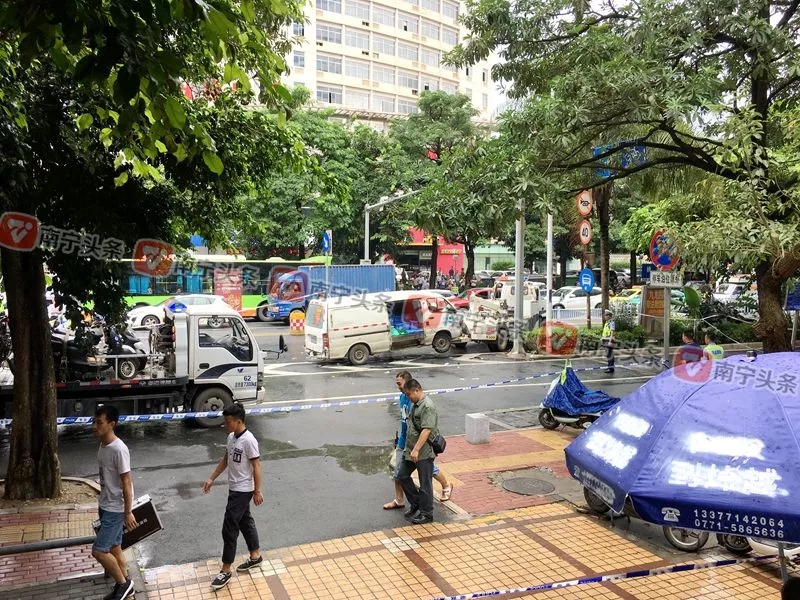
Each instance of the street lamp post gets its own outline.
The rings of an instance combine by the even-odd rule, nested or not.
[[[369,250],[370,230],[370,211],[402,199],[418,194],[422,190],[411,191],[404,194],[401,189],[397,191],[401,193],[396,193],[392,196],[382,196],[378,202],[374,204],[365,206],[365,226],[364,249],[364,262],[370,262]]]

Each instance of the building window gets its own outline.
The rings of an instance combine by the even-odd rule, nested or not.
[[[417,45],[406,44],[402,42],[398,42],[398,57],[413,61],[419,61],[419,49]]]
[[[378,111],[383,112],[395,113],[395,99],[392,97],[375,94],[373,98],[373,108]]]
[[[305,61],[304,52],[295,50],[293,54],[293,65],[296,67],[305,67]]]
[[[421,0],[421,6],[426,9],[438,13],[440,12],[439,0]]]
[[[316,0],[316,8],[319,10],[323,10],[329,12],[338,13],[342,13],[342,5],[341,0]]]
[[[372,77],[374,81],[390,84],[395,84],[395,69],[391,67],[380,66],[378,65],[373,65],[372,70]]]
[[[372,20],[376,23],[382,24],[384,25],[395,26],[395,12],[394,10],[382,8],[376,6],[373,7]]]
[[[466,77],[470,77],[471,75],[471,71],[470,67],[467,66],[465,69],[465,73]]]
[[[381,36],[375,35],[373,38],[373,51],[383,54],[395,56],[395,43],[393,39]]]
[[[397,77],[397,86],[404,87],[412,89],[419,89],[419,76],[415,73],[409,72],[401,70],[398,70]]]
[[[370,69],[368,62],[347,59],[345,63],[345,75],[356,78],[363,79],[370,79]]]
[[[292,25],[292,32],[294,36],[298,37],[302,37],[305,35],[304,28],[304,24],[295,22]]]
[[[450,18],[454,20],[458,18],[459,10],[458,4],[447,0],[444,0],[442,7],[442,11],[445,16]]]
[[[449,94],[455,94],[455,93],[457,89],[456,84],[451,83],[447,82],[442,82],[441,86],[441,90]]]
[[[331,86],[321,85],[317,87],[316,97],[319,102],[334,104],[342,104],[342,86]]]
[[[369,50],[369,34],[367,33],[360,32],[347,28],[345,32],[345,45],[363,50]]]
[[[489,103],[488,94],[483,93],[485,94],[482,94],[482,106],[483,110],[487,110],[488,108]]]
[[[398,112],[401,114],[414,114],[418,112],[418,108],[416,102],[408,100],[402,99],[398,99],[397,106]]]
[[[469,101],[472,102],[473,95],[472,90],[471,88],[465,88],[464,94],[468,97]]]
[[[421,55],[421,61],[425,64],[431,66],[438,67],[440,63],[440,52],[423,48]]]
[[[338,74],[342,74],[342,58],[321,54],[317,56],[316,65],[317,70],[330,73]]]
[[[370,8],[369,3],[361,2],[357,0],[347,0],[345,6],[345,13],[346,15],[360,19],[364,21],[369,21],[370,17]]]
[[[485,68],[482,72],[482,82],[484,82],[484,83],[488,82],[488,72]]]
[[[419,33],[419,20],[416,16],[406,13],[402,12],[398,12],[398,28],[411,33]]]
[[[419,4],[419,0],[402,0],[405,2],[413,6],[418,6]]]
[[[423,20],[421,28],[421,32],[423,36],[436,40],[440,39],[439,38],[439,32],[440,30],[438,25],[429,21]]]
[[[458,32],[455,30],[446,27],[442,27],[442,42],[448,45],[454,46],[458,44]]]
[[[351,90],[347,89],[345,95],[345,105],[353,108],[367,110],[369,109],[369,93]]]
[[[318,23],[317,28],[317,41],[336,43],[341,45],[342,39],[342,27],[339,25],[331,25]]]
[[[437,80],[429,77],[423,77],[421,81],[421,91],[435,91],[439,89],[439,85]]]

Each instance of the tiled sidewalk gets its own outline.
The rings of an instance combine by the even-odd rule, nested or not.
[[[145,572],[148,599],[234,598],[288,600],[404,599],[429,598],[566,581],[585,576],[664,567],[666,561],[609,530],[596,521],[576,513],[562,504],[548,504],[503,513],[494,517],[455,523],[411,526],[268,552],[262,569],[235,575],[228,587],[214,593],[208,585],[219,568],[216,560],[150,570]],[[524,597],[625,600],[648,600],[656,598],[697,599],[766,600],[779,597],[779,583],[772,566],[739,565],[623,581],[575,586],[535,593],[519,593],[502,596],[508,598]]]
[[[96,561],[92,558],[90,544],[68,548],[44,550],[8,556],[0,556],[0,577],[2,581],[0,588],[4,594],[11,590],[29,585],[34,582],[39,583],[57,582],[61,579],[103,573]],[[91,525],[97,514],[97,504],[69,506],[61,506],[47,512],[40,508],[35,511],[10,509],[0,514],[0,547],[35,541],[94,535]]]

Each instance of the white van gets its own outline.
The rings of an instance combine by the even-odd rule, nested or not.
[[[308,356],[328,360],[338,360],[347,358],[352,365],[363,365],[372,354],[416,346],[432,346],[437,353],[447,353],[453,342],[463,336],[462,320],[456,309],[443,297],[432,290],[372,293],[357,297],[338,297],[310,301],[305,318],[305,349]]]
[[[525,281],[523,284],[523,313],[522,317],[524,319],[539,315],[546,310],[546,284],[542,282]],[[501,278],[495,283],[494,299],[506,303],[506,308],[509,314],[513,315],[516,304],[516,288],[514,278]]]

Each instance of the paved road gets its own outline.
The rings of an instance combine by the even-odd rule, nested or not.
[[[265,504],[254,512],[265,548],[281,547],[395,526],[403,522],[400,511],[382,512],[380,505],[391,498],[392,488],[388,474],[388,458],[399,415],[396,403],[379,403],[250,417],[248,426],[260,441],[265,475]],[[119,433],[131,449],[136,495],[148,493],[155,499],[168,532],[140,545],[143,561],[147,567],[187,562],[215,556],[221,552],[220,527],[227,493],[222,479],[209,496],[203,496],[199,488],[224,451],[225,435],[222,430],[193,429],[181,423],[145,423],[121,426]],[[322,365],[306,360],[302,352],[302,338],[289,335],[285,326],[257,323],[252,326],[262,348],[278,347],[278,335],[284,334],[291,350],[266,367],[267,403],[276,405],[371,398],[394,392],[393,376],[397,371],[408,368],[427,390],[477,385],[561,370],[563,360],[514,361],[472,343],[466,350],[440,356],[429,350],[405,351],[392,356],[378,356],[360,368],[344,364]],[[486,412],[494,419],[494,429],[533,425],[537,414],[529,409],[540,402],[553,377],[547,377],[522,383],[436,395],[444,435],[463,434],[465,413]],[[72,428],[61,434],[60,449],[63,475],[96,477],[96,443],[89,430]],[[595,371],[580,376],[587,386],[622,397],[643,383],[651,372],[640,368],[618,369],[614,378]],[[7,439],[0,447],[0,473],[4,473],[7,460]],[[600,359],[573,360],[573,366],[602,366]],[[450,512],[437,506],[437,519],[453,519]]]

